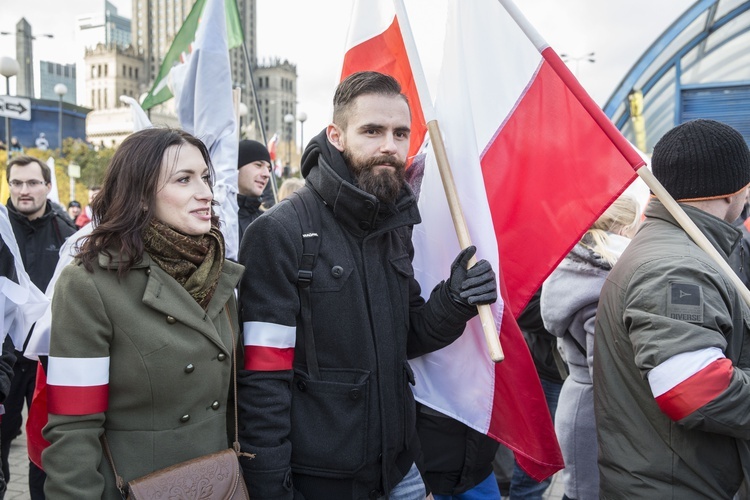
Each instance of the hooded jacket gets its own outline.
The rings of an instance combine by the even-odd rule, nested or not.
[[[570,374],[563,384],[555,416],[555,428],[565,462],[563,474],[565,493],[568,497],[580,500],[593,500],[599,497],[596,430],[594,415],[592,376],[595,333],[594,329],[595,315],[602,286],[612,267],[602,256],[585,245],[588,239],[584,236],[584,243],[578,243],[543,284],[541,296],[541,315],[547,330],[560,339],[568,365]],[[623,236],[609,233],[607,247],[613,255],[619,256],[629,240]]]
[[[320,246],[310,287],[314,347],[306,342],[302,324],[297,275],[302,257],[303,237],[299,218],[292,204],[285,200],[255,220],[241,246],[240,259],[247,269],[240,286],[241,317],[244,329],[245,367],[238,375],[241,447],[256,454],[255,460],[242,459],[248,489],[260,498],[292,498],[295,488],[309,500],[337,498],[377,498],[395,486],[420,454],[415,429],[415,403],[409,386],[415,382],[407,360],[445,346],[457,339],[476,310],[453,301],[444,282],[436,286],[427,302],[421,297],[412,266],[411,227],[421,221],[414,197],[406,184],[395,204],[385,204],[356,187],[340,153],[328,142],[324,132],[310,142],[303,157],[302,171],[320,216]],[[316,358],[320,373],[317,377],[309,367],[311,357]]]

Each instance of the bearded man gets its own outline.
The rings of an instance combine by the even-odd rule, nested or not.
[[[358,72],[343,80],[335,92],[333,122],[307,146],[301,162],[307,185],[296,193],[310,210],[306,216],[296,202],[284,201],[263,214],[250,226],[240,249],[240,262],[247,266],[240,288],[245,358],[238,375],[239,421],[241,449],[256,454],[254,459],[242,458],[245,480],[257,498],[291,499],[301,494],[305,499],[408,499],[425,498],[426,490],[415,462],[420,455],[415,426],[415,404],[410,387],[415,380],[407,359],[445,347],[461,335],[468,320],[477,314],[476,305],[495,302],[497,295],[495,276],[488,262],[481,260],[467,272],[466,265],[476,250],[471,246],[459,254],[450,271],[450,278],[436,286],[425,302],[413,274],[411,229],[421,221],[413,194],[403,179],[412,121],[408,102],[395,79],[375,72]],[[318,251],[310,251],[303,238],[319,238]],[[302,272],[305,262],[313,261],[311,279]],[[301,219],[320,219],[312,232]]]

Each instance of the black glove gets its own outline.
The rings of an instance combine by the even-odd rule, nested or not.
[[[451,266],[451,271],[448,286],[452,298],[457,302],[468,305],[493,304],[497,299],[497,289],[495,275],[489,262],[483,259],[477,262],[474,266],[467,270],[466,266],[476,252],[476,247],[472,245],[461,251],[456,258]]]

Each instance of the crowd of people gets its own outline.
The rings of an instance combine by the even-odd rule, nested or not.
[[[462,249],[438,285],[424,296],[413,274],[411,228],[421,220],[413,188],[405,176],[411,118],[410,105],[394,78],[375,72],[359,72],[343,80],[335,90],[333,122],[308,143],[301,161],[303,179],[284,180],[274,206],[265,209],[262,194],[270,188],[271,158],[262,142],[240,140],[237,163],[239,228],[223,228],[214,212],[213,167],[207,148],[198,138],[182,130],[153,128],[133,133],[116,150],[101,185],[90,185],[88,207],[72,199],[66,210],[48,201],[51,171],[43,162],[21,154],[11,159],[6,173],[11,195],[0,221],[9,223],[16,241],[0,241],[0,276],[17,281],[12,248],[16,248],[32,284],[52,296],[49,356],[33,361],[24,357],[24,346],[5,342],[0,360],[0,397],[5,413],[0,424],[0,499],[10,475],[7,451],[21,428],[21,411],[46,387],[42,423],[28,429],[41,453],[29,453],[31,499],[125,498],[127,482],[163,468],[228,448],[237,427],[240,465],[251,499],[498,499],[502,494],[493,468],[499,445],[493,439],[413,399],[415,379],[408,360],[456,342],[480,305],[493,303],[499,298],[495,272],[485,259],[468,266],[477,249]],[[661,201],[651,200],[644,212],[638,200],[624,195],[613,202],[550,275],[518,319],[539,374],[565,462],[561,477],[565,499],[628,498],[733,498],[750,472],[750,308],[730,279],[687,234]],[[750,273],[750,241],[741,230],[750,181],[750,151],[740,132],[713,120],[695,120],[675,127],[654,146],[652,172],[738,273]],[[512,499],[541,499],[547,486],[511,463],[507,488]],[[240,231],[238,262],[226,258],[223,231]]]

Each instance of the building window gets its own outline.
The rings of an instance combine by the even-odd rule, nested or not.
[[[138,68],[135,68],[135,78],[137,81],[138,77]]]
[[[105,87],[104,92],[103,102],[105,110],[108,106],[108,99],[107,90]]]
[[[108,66],[106,63],[104,66],[104,75],[105,77],[108,76]]]
[[[131,67],[129,67],[128,70],[128,74],[129,78],[132,78],[133,76],[133,70],[132,72],[133,68]]]
[[[126,66],[124,63],[122,66],[122,75],[125,76],[126,76]]]
[[[90,106],[93,107],[94,107],[95,101],[95,90],[92,89],[91,92],[91,99]]]
[[[54,67],[53,63],[49,62],[47,64],[47,69],[48,73],[52,74],[54,71]]]
[[[61,76],[61,65],[57,64],[56,65],[56,72],[57,76]]]

